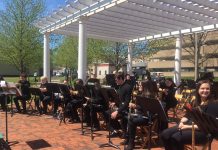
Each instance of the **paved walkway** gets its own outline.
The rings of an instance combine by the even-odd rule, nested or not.
[[[8,134],[8,138],[9,142],[18,142],[18,143],[10,146],[12,150],[30,150],[34,149],[53,150],[96,150],[100,149],[109,150],[114,149],[110,147],[106,148],[99,148],[99,145],[109,142],[106,136],[109,133],[106,131],[100,131],[96,132],[93,142],[90,137],[90,131],[86,129],[85,135],[80,135],[81,133],[80,123],[70,124],[62,124],[59,127],[59,121],[52,118],[48,118],[51,116],[44,115],[40,116],[24,114],[18,114],[16,113],[12,118],[9,113],[8,120],[8,128],[9,126]],[[5,138],[5,113],[0,111],[0,132],[4,134],[4,140]],[[122,140],[119,138],[113,138],[112,140],[114,144],[118,144],[121,149],[125,148],[119,144]],[[218,142],[214,142],[212,148],[214,150],[218,149]],[[153,148],[151,149],[160,150],[164,148],[159,147],[157,148]],[[12,144],[14,143],[9,143]]]

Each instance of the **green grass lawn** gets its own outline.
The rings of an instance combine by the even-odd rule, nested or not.
[[[5,81],[10,82],[14,82],[14,83],[18,82],[19,78],[20,77],[4,77]],[[56,77],[52,77],[51,80],[58,81],[60,81],[60,83],[64,81],[65,77],[58,77],[54,76]],[[31,83],[35,83],[35,77],[28,77],[28,81]],[[38,77],[36,78],[39,83],[40,81],[40,77]]]

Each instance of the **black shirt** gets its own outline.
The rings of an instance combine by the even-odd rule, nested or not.
[[[125,82],[123,83],[125,84],[120,85],[119,90],[118,88],[118,93],[120,101],[118,111],[118,113],[122,113],[121,112],[128,109],[128,106],[131,99],[131,89],[130,85]]]
[[[30,85],[29,81],[25,80],[19,80],[18,84],[19,83],[20,83],[21,89],[22,96],[23,95],[31,97],[30,96],[30,90],[29,89]]]

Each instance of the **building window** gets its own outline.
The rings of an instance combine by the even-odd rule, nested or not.
[[[107,72],[105,69],[105,74],[106,76]]]
[[[99,75],[101,75],[101,71],[99,71]]]

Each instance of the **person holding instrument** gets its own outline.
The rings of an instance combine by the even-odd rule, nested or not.
[[[10,101],[9,96],[4,95],[6,94],[1,94],[0,97],[0,102],[2,110],[5,111],[6,109],[5,99],[7,96],[8,101],[7,102],[9,105]],[[5,81],[2,75],[0,75],[0,81]]]
[[[134,143],[136,132],[136,127],[141,125],[145,125],[148,124],[148,117],[143,115],[143,112],[141,107],[133,103],[129,103],[129,108],[131,113],[131,110],[135,110],[137,113],[138,114],[133,117],[130,115],[128,121],[128,137],[123,143],[124,145],[128,144],[128,146],[124,149],[128,150],[132,150],[134,147]],[[142,83],[143,87],[142,93],[141,96],[149,98],[156,98],[158,94],[157,84],[153,81],[151,79],[149,75],[145,77],[148,79],[146,81]]]
[[[54,97],[54,101],[53,116],[54,118],[57,117],[57,111],[58,107],[61,102],[61,99],[57,94],[56,97],[54,92],[53,94],[49,91],[48,91],[46,87],[48,83],[48,78],[45,76],[44,76],[40,78],[41,82],[40,86],[40,90],[42,93],[42,95],[40,95],[40,100],[42,101],[43,107],[42,112],[43,110],[43,114],[47,114],[47,111],[49,103],[51,103],[52,99],[52,97]],[[37,101],[37,105],[39,105],[38,103]]]
[[[18,95],[14,98],[14,102],[16,106],[17,111],[20,113],[21,111],[20,106],[18,100],[21,100],[22,105],[23,109],[23,113],[26,113],[26,101],[31,98],[30,91],[29,89],[30,85],[29,81],[27,81],[27,77],[25,73],[21,73],[20,76],[20,80],[19,80],[17,85],[21,90],[22,95]]]
[[[161,133],[161,138],[163,142],[164,146],[166,150],[183,150],[185,144],[191,144],[192,142],[192,119],[189,114],[185,114],[185,115],[181,120],[179,124],[173,127],[169,128],[165,130]],[[206,107],[215,101],[215,99],[211,94],[211,84],[209,80],[202,80],[197,83],[196,90],[196,95],[192,105],[193,109],[197,108],[198,107],[202,108],[202,111],[206,113],[210,113],[212,115],[216,115],[216,118],[218,114],[214,114],[212,113],[216,111],[215,110],[210,110],[215,108],[210,107]],[[199,130],[197,125],[194,125],[195,131],[195,143],[198,144],[203,144],[207,142],[207,135],[201,131]]]
[[[99,83],[97,82],[95,82],[94,85],[94,87],[90,89],[91,95],[91,97],[86,97],[87,101],[87,105],[84,108],[84,110],[85,120],[88,125],[91,125],[91,118],[92,120],[92,124],[94,128],[95,131],[100,130],[100,124],[98,119],[97,118],[97,112],[102,112],[103,116],[105,116],[105,114],[104,110],[108,109],[106,107],[106,106],[104,98],[101,92],[101,87]],[[93,113],[90,113],[91,112]]]
[[[84,87],[83,83],[84,84],[82,79],[78,79],[75,81],[74,90],[70,99],[69,98],[69,102],[66,105],[66,113],[70,118],[70,122],[79,122],[81,121],[77,110],[78,110],[78,108],[82,107],[82,104],[86,101],[84,95],[85,97],[85,91]]]
[[[167,117],[168,115],[168,110],[171,108],[177,107],[176,106],[178,102],[176,98],[175,97],[175,93],[177,89],[175,88],[176,86],[172,79],[171,78],[167,78],[165,81],[165,85],[163,86],[165,86],[163,90],[162,101],[164,104],[165,102],[165,110]]]
[[[47,91],[46,85],[48,84],[48,78],[46,76],[42,76],[40,79],[41,83],[39,88],[42,93],[42,95],[40,95],[40,99],[43,105],[42,112],[43,114],[47,114],[47,111],[48,105],[51,101],[52,94],[51,93]],[[39,102],[36,102],[36,105],[39,105]]]
[[[126,138],[127,128],[127,118],[126,116],[128,112],[128,106],[131,99],[131,89],[130,85],[126,83],[124,79],[125,79],[124,74],[118,74],[115,79],[116,83],[119,87],[117,91],[119,98],[119,104],[114,103],[116,102],[111,102],[109,106],[111,110],[107,111],[110,112],[113,110],[111,114],[109,115],[111,118],[110,130],[112,131],[111,133],[111,137],[113,137],[118,136],[118,132],[114,129],[117,129],[119,125],[118,121],[117,119],[119,115],[121,118],[121,126],[123,133],[123,138]],[[108,123],[109,118],[107,116],[106,119]],[[114,109],[112,109],[116,107],[118,108]]]

